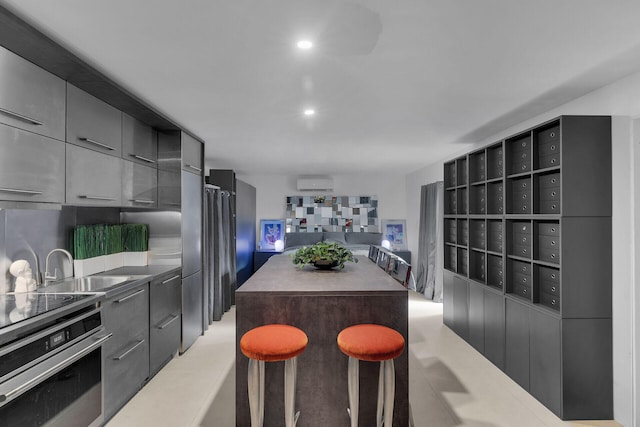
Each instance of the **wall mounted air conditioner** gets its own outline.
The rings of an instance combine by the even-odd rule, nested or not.
[[[299,177],[297,180],[297,189],[300,191],[329,191],[333,190],[333,179],[330,177],[323,176],[321,177]]]

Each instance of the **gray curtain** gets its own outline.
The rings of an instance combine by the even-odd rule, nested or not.
[[[443,201],[443,181],[421,186],[420,218],[419,229],[418,258],[415,267],[416,291],[423,294],[426,298],[442,303],[443,275]]]
[[[233,209],[231,203],[231,194],[227,191],[222,191],[222,212],[221,221],[222,227],[221,242],[221,246],[224,256],[223,262],[221,264],[224,311],[228,311],[235,302],[234,296],[237,285],[237,281],[235,239],[235,220],[233,214]]]
[[[224,312],[223,299],[223,291],[222,286],[223,278],[221,266],[225,259],[226,254],[223,248],[224,241],[223,237],[222,210],[222,195],[220,189],[206,184],[205,189],[205,258],[205,278],[207,302],[207,308],[206,310],[208,323],[220,320]]]

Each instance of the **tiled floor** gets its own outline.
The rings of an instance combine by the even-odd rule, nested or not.
[[[423,299],[420,295],[410,292],[409,312],[410,342],[410,399],[415,427],[581,427],[585,426],[622,427],[613,421],[563,422],[533,398],[498,369],[442,324],[442,305]],[[177,427],[235,427],[234,401],[235,385],[234,367],[235,331],[235,311],[233,307],[220,322],[215,322],[185,355],[173,360],[108,423],[106,427],[143,427],[148,426]]]

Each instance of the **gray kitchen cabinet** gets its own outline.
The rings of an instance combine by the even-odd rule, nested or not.
[[[469,343],[481,353],[484,353],[484,344],[485,340],[484,336],[485,332],[484,323],[484,289],[479,285],[469,280],[469,298],[468,325]]]
[[[158,176],[156,168],[145,166],[131,161],[123,160],[122,195],[122,206],[130,206],[150,208],[156,208],[158,205]]]
[[[453,330],[466,341],[468,339],[469,323],[468,288],[469,286],[467,280],[456,276],[453,276],[453,299],[454,303],[453,318]]]
[[[67,104],[66,141],[74,144],[110,155],[120,157],[122,153],[122,115],[121,111],[68,83],[67,88]]]
[[[178,210],[181,206],[181,147],[180,132],[158,132],[158,206],[160,209],[173,210]]]
[[[153,280],[150,285],[150,376],[154,376],[168,361],[172,359],[179,349],[181,336],[181,272],[178,270]]]
[[[530,375],[529,370],[529,308],[519,302],[507,299],[505,309],[505,352],[506,356],[505,373],[526,390],[529,390]]]
[[[158,154],[157,143],[157,133],[152,127],[125,113],[122,113],[122,157],[126,160],[130,160],[151,167],[157,167]]]
[[[66,109],[65,81],[24,59],[4,48],[0,47],[0,122],[15,127],[60,140],[65,140],[65,107]]]
[[[451,329],[453,330],[453,317],[454,319],[453,310],[454,306],[453,301],[453,286],[454,274],[450,273],[449,271],[445,270],[443,276],[443,323]]]
[[[182,242],[182,324],[181,353],[184,353],[203,332],[203,281],[202,268],[203,260],[202,256],[203,214],[203,177],[186,171],[182,171],[182,206],[181,210],[182,218],[181,230]]]
[[[121,206],[123,160],[74,145],[67,144],[66,151],[66,203],[70,205],[111,206]]]
[[[103,308],[103,322],[107,332],[114,334],[104,347],[104,378],[103,382],[104,390],[104,405],[105,419],[109,419],[142,387],[149,376],[149,282],[109,298],[105,302]]]
[[[54,203],[60,204],[64,203],[65,181],[65,142],[42,136],[16,128],[0,124],[0,200]]]
[[[183,353],[190,347],[203,332],[203,313],[202,309],[203,287],[203,282],[202,271],[198,271],[197,273],[184,277],[184,272],[183,270],[182,287],[182,321],[181,344],[180,352]]]
[[[182,164],[182,169],[189,172],[199,175],[202,175],[204,165],[203,164],[203,144],[199,141],[182,131],[181,136]]]
[[[560,412],[562,399],[561,392],[562,367],[560,322],[558,318],[547,315],[530,308],[529,336],[530,348],[530,393],[551,410],[556,413]]]
[[[484,356],[500,369],[504,370],[505,334],[505,302],[503,296],[493,291],[485,289],[484,298]]]
[[[181,207],[181,171],[170,171],[158,169],[158,208],[168,210],[179,210]]]
[[[184,191],[182,193],[182,252],[183,278],[201,270],[202,270],[202,220],[203,188],[202,177],[185,172],[182,173],[182,184]]]

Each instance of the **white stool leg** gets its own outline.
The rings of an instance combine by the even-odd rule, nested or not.
[[[394,360],[388,360],[383,362],[384,366],[384,427],[392,427],[393,423],[394,397],[395,397],[395,377]]]
[[[350,413],[351,427],[358,427],[359,407],[359,360],[349,356],[348,373],[348,388]]]
[[[249,359],[248,368],[248,390],[251,419],[251,427],[263,427],[264,411],[264,361]]]
[[[297,376],[297,357],[285,360],[284,385],[284,397],[285,419],[285,427],[295,427],[297,420],[295,412],[295,395]]]
[[[385,367],[384,361],[381,361],[380,364],[379,374],[378,391],[377,409],[376,418],[376,423],[377,427],[382,427],[383,419],[383,408],[385,392],[384,373],[384,365]]]

